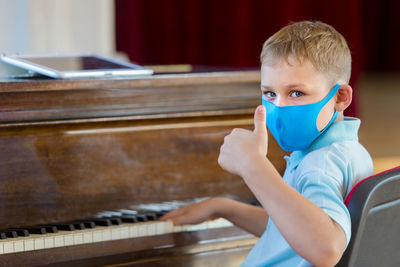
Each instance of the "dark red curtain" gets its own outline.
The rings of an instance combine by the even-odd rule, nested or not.
[[[400,5],[400,1],[394,0],[387,0],[383,1],[374,0],[363,1],[363,43],[364,51],[363,55],[365,59],[363,68],[368,71],[381,72],[394,72],[398,73],[400,70],[400,54],[399,50],[400,46],[400,21],[399,17]]]
[[[275,1],[253,0],[128,0],[116,0],[116,23],[117,49],[127,53],[132,60],[144,64],[164,64],[185,63],[207,65],[242,66],[257,66],[260,51],[263,43],[270,35],[289,22],[307,19],[312,20],[320,20],[332,25],[345,35],[353,51],[355,59],[358,64],[361,45],[361,8],[360,0],[340,0],[331,5],[321,1],[301,1],[287,0]]]
[[[372,68],[386,64],[390,68],[390,61],[399,63],[388,54],[390,50],[381,52],[387,57],[376,54],[364,60],[365,55],[383,47],[382,43],[370,41],[381,35],[382,26],[387,26],[392,22],[388,20],[381,25],[375,24],[383,18],[382,12],[388,8],[378,0],[366,2],[359,0],[341,0],[331,1],[309,0],[283,0],[279,1],[265,0],[116,0],[116,26],[117,50],[124,52],[129,56],[130,60],[142,64],[177,64],[182,63],[195,65],[240,67],[259,66],[259,55],[264,41],[272,34],[291,21],[310,20],[320,20],[333,26],[344,35],[348,42],[353,55],[353,70],[351,83],[354,87],[364,65]],[[355,100],[346,115],[356,115]],[[400,2],[393,1],[390,6],[394,15]],[[394,25],[384,31],[394,30]],[[363,34],[369,34],[367,39],[363,38]],[[369,19],[365,18],[365,13],[369,13]],[[357,98],[357,90],[354,97]],[[388,33],[383,36],[388,37]]]

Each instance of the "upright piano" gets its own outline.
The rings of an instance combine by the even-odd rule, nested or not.
[[[128,79],[59,80],[40,78],[0,80],[0,266],[32,266],[39,265],[72,266],[238,266],[256,241],[255,237],[222,219],[189,226],[174,226],[169,222],[161,222],[156,219],[167,211],[205,197],[224,196],[251,203],[255,199],[241,178],[225,172],[218,166],[217,159],[224,136],[236,127],[253,129],[253,110],[262,101],[259,86],[260,74],[257,70],[172,74],[156,74],[152,76]],[[271,137],[268,156],[280,172],[284,169],[283,153]]]

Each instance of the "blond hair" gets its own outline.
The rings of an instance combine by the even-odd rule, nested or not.
[[[301,65],[305,60],[309,60],[317,71],[327,74],[334,82],[343,82],[348,83],[351,75],[351,54],[346,41],[342,35],[329,25],[318,21],[314,22],[310,21],[301,21],[303,22],[292,23],[284,27],[269,38],[264,43],[260,58],[262,64],[274,64],[276,60],[283,59],[289,64],[288,60],[289,56],[293,56]]]

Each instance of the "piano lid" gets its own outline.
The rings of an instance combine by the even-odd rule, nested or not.
[[[44,121],[83,119],[95,120],[101,118],[103,121],[117,117],[142,116],[146,118],[153,117],[165,117],[165,114],[174,114],[178,116],[189,113],[193,116],[202,116],[206,114],[221,114],[221,112],[246,114],[261,102],[259,85],[260,75],[259,71],[238,71],[232,72],[173,74],[155,75],[151,77],[133,79],[93,80],[24,80],[0,80],[0,123]]]

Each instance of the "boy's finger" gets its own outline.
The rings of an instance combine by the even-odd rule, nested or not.
[[[165,221],[172,217],[171,215],[167,213],[167,214],[164,215],[159,218],[160,221]]]
[[[184,225],[185,223],[186,225],[185,220],[182,216],[178,216],[178,217],[173,218],[173,220],[172,220],[174,225],[177,226]]]
[[[266,132],[266,111],[264,106],[262,105],[260,105],[256,108],[254,116],[254,123],[255,129],[254,127],[254,132],[259,132],[263,133]]]
[[[181,213],[179,209],[178,210],[174,210],[167,213],[158,219],[164,221],[169,219],[180,214]]]

